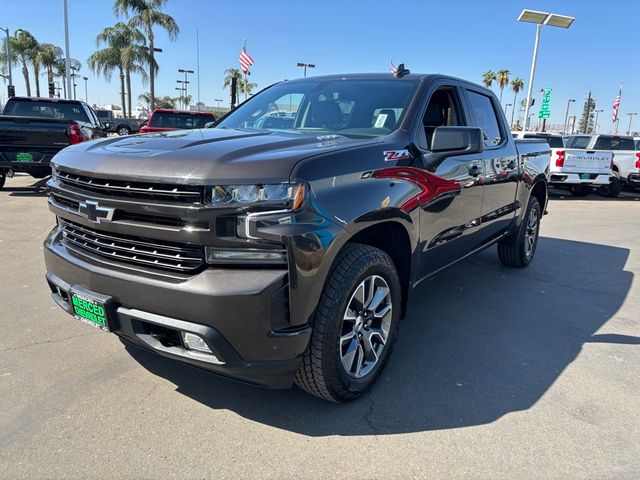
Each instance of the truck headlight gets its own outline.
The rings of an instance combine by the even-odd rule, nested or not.
[[[304,184],[298,184],[281,183],[277,184],[241,185],[217,185],[212,188],[211,201],[213,205],[229,205],[236,204],[240,205],[266,203],[287,203],[292,210],[295,210],[303,204],[305,193],[305,188]]]

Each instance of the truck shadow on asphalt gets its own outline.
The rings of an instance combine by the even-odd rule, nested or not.
[[[559,188],[550,188],[549,193],[549,197],[553,200],[574,201],[585,200],[590,201],[617,202],[640,201],[640,190],[630,191],[622,191],[616,198],[611,198],[603,196],[594,191],[585,197],[578,197],[572,196],[568,190]]]
[[[509,413],[526,410],[537,402],[581,351],[586,342],[640,344],[638,337],[610,334],[594,334],[619,310],[630,289],[634,274],[624,269],[630,252],[624,248],[541,237],[536,258],[530,268],[518,270],[502,267],[493,248],[455,267],[416,289],[406,317],[401,324],[399,338],[385,372],[369,394],[350,404],[338,405],[319,400],[299,390],[264,390],[235,383],[131,347],[127,348],[135,359],[149,371],[173,382],[179,392],[213,409],[225,409],[256,422],[309,436],[394,434],[455,428],[491,423]]]

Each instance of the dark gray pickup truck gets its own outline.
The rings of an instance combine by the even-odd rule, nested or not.
[[[337,75],[280,82],[258,93],[208,129],[155,133],[102,140],[69,147],[54,157],[49,202],[58,223],[45,241],[46,276],[55,302],[78,320],[117,335],[124,341],[206,370],[262,386],[287,387],[294,382],[308,392],[331,401],[348,401],[362,394],[379,376],[391,351],[413,287],[461,259],[497,243],[499,261],[511,267],[525,267],[534,259],[541,219],[546,208],[550,150],[546,141],[512,139],[498,100],[491,91],[459,79],[438,75],[415,75],[401,69],[396,78],[388,74]],[[291,117],[291,121],[267,127],[264,118]],[[470,298],[481,311],[483,298]]]
[[[6,177],[14,172],[25,172],[36,178],[43,178],[49,175],[51,170],[49,163],[54,155],[67,146],[87,140],[105,136],[104,128],[91,108],[85,103],[80,101],[29,97],[13,97],[8,100],[0,117],[0,189],[4,185]]]

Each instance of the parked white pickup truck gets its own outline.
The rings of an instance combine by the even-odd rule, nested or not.
[[[636,147],[633,137],[607,134],[593,134],[591,135],[575,135],[565,138],[565,144],[567,148],[580,149],[581,151],[612,154],[612,175],[609,183],[600,187],[599,191],[603,196],[616,197],[625,186],[634,187],[640,186],[640,151]]]
[[[600,188],[609,186],[610,182],[612,162],[612,154],[605,152],[586,151],[579,147],[575,149],[566,143],[567,138],[571,139],[572,137],[566,137],[563,142],[562,135],[542,132],[516,132],[513,137],[524,139],[545,139],[551,148],[551,156],[549,172],[549,183],[558,187],[567,187],[573,196],[585,196],[589,194],[594,186]]]

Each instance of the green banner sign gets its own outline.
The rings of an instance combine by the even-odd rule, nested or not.
[[[540,108],[538,116],[539,119],[548,119],[550,116],[550,110],[549,106],[550,102],[550,96],[552,89],[550,88],[545,88],[543,94],[542,102]]]

